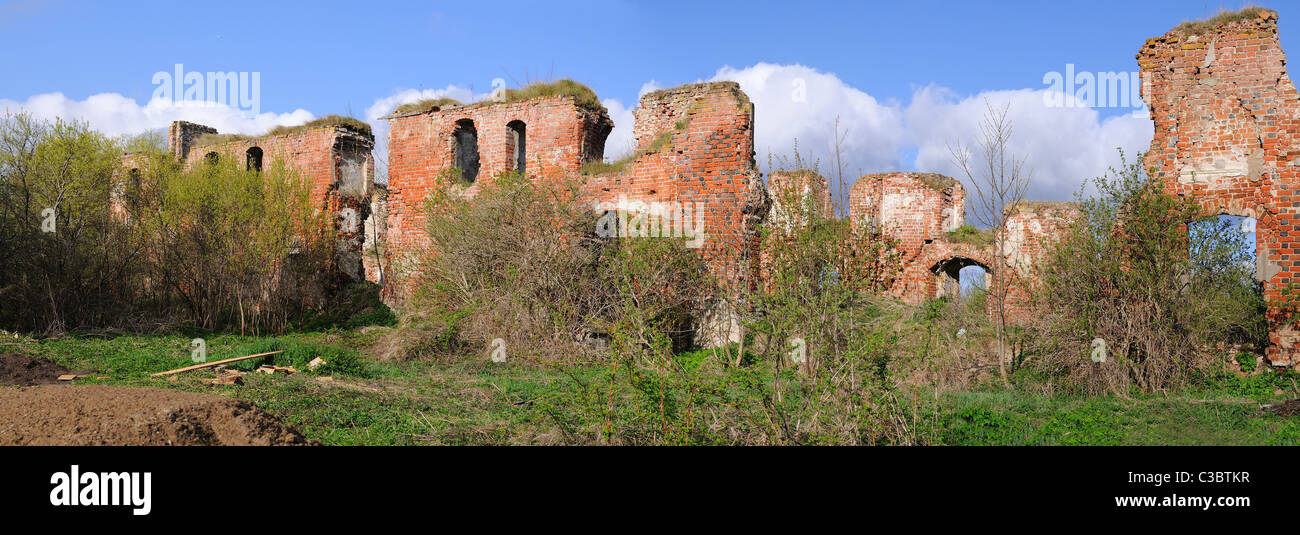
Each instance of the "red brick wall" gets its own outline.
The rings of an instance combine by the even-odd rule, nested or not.
[[[1007,311],[1009,319],[1014,320],[1029,317],[1032,313],[1030,298],[1038,283],[1034,273],[1035,266],[1044,260],[1055,244],[1058,236],[1080,215],[1077,204],[1065,202],[1025,201],[1013,208],[1008,215],[1005,234],[1001,236],[1005,264],[1011,267],[1006,276],[1007,288]]]
[[[1276,12],[1261,9],[1260,14],[1195,32],[1177,28],[1160,37],[1149,39],[1137,55],[1143,79],[1143,99],[1150,107],[1156,130],[1144,164],[1163,180],[1168,193],[1195,198],[1207,215],[1228,214],[1257,218],[1258,278],[1264,282],[1267,301],[1279,300],[1289,284],[1300,283],[1295,226],[1300,220],[1300,176],[1296,173],[1300,155],[1300,95],[1286,72],[1285,55],[1279,44]],[[1300,329],[1276,307],[1269,309],[1271,347],[1267,356],[1274,365],[1299,365]]]
[[[525,123],[526,172],[531,176],[550,176],[555,173],[576,173],[584,163],[599,160],[603,155],[605,139],[613,126],[606,112],[588,110],[578,106],[572,96],[556,96],[511,103],[482,103],[423,112],[389,115],[389,152],[388,243],[398,255],[409,247],[424,243],[423,203],[428,194],[435,189],[444,170],[454,166],[454,149],[453,134],[458,120],[472,119],[478,135],[480,169],[476,183],[465,192],[472,196],[479,190],[477,185],[510,168],[514,158],[508,123],[518,120]]]
[[[772,203],[768,220],[778,224],[787,221],[798,226],[800,217],[806,213],[814,213],[823,218],[834,218],[834,214],[828,179],[820,175],[807,171],[788,172],[776,171],[768,175],[768,192]]]
[[[734,81],[684,85],[643,95],[634,114],[636,121],[634,133],[639,151],[644,151],[663,133],[671,137],[658,151],[643,153],[619,172],[589,177],[585,191],[591,198],[614,203],[622,196],[646,202],[692,203],[704,211],[703,222],[705,237],[700,251],[715,275],[736,288],[755,282],[759,242],[756,228],[768,210],[768,199],[754,160],[754,111],[749,99]]]

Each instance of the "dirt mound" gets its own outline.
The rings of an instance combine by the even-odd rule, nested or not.
[[[299,445],[316,444],[276,418],[247,402],[216,396],[162,389],[81,385],[60,385],[17,388],[0,388],[0,445]]]
[[[1284,417],[1300,414],[1300,399],[1291,399],[1283,402],[1279,404],[1268,407],[1265,410]]]
[[[47,359],[37,358],[18,353],[5,353],[0,355],[0,385],[17,385],[26,386],[56,383],[58,376],[69,373],[67,369]]]

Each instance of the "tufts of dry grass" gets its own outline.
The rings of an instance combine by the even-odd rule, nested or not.
[[[446,97],[440,97],[436,98],[426,99],[417,102],[409,103],[398,106],[393,112],[398,114],[413,113],[421,113],[451,106],[460,106],[464,105],[460,101]]]
[[[579,107],[595,111],[601,111],[605,110],[594,90],[585,85],[568,78],[564,78],[553,82],[535,82],[519,89],[508,89],[505,93],[505,102],[518,102],[542,97],[563,96],[572,96]]]
[[[313,129],[332,126],[341,126],[353,129],[364,133],[373,136],[372,130],[369,124],[356,118],[338,115],[330,115],[296,126],[278,126],[267,132],[266,136],[274,136],[292,134]]]
[[[1258,6],[1247,6],[1240,10],[1233,12],[1222,10],[1215,16],[1204,20],[1183,22],[1175,30],[1187,34],[1200,34],[1230,23],[1255,18],[1266,19],[1277,16],[1275,12]]]

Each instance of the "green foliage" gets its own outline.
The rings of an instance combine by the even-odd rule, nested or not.
[[[357,351],[319,342],[304,341],[288,338],[262,338],[237,348],[234,353],[241,355],[249,355],[277,351],[283,351],[274,355],[230,363],[230,367],[246,371],[252,371],[263,365],[286,366],[294,367],[300,373],[319,375],[346,375],[360,377],[368,377],[372,375],[368,362],[363,359]],[[309,365],[317,357],[326,363],[313,369]]]
[[[1158,180],[1150,180],[1136,161],[1095,180],[1098,196],[1079,200],[1080,217],[1065,231],[1045,262],[1039,266],[1040,285],[1035,301],[1041,306],[1033,350],[1043,356],[1039,363],[1053,374],[1067,376],[1094,392],[1108,391],[1127,392],[1131,385],[1148,392],[1182,385],[1209,361],[1203,349],[1208,344],[1260,344],[1264,340],[1263,303],[1245,260],[1248,256],[1244,235],[1226,224],[1192,225],[1190,253],[1188,223],[1202,214],[1192,199],[1169,197]],[[1090,359],[1093,338],[1104,340],[1109,356],[1107,362],[1096,366]]]
[[[1018,414],[998,411],[983,407],[967,407],[950,416],[945,424],[942,439],[945,444],[988,445],[1004,445],[1015,444],[1022,440],[1022,433],[1027,424],[1026,419]]]
[[[1235,358],[1236,362],[1239,364],[1240,370],[1247,373],[1252,372],[1256,369],[1257,361],[1256,355],[1248,353],[1238,353]]]
[[[949,242],[958,243],[964,243],[980,247],[992,244],[994,239],[994,234],[992,231],[980,229],[968,224],[965,224],[955,229],[944,234]]]
[[[186,169],[166,151],[157,135],[112,141],[80,123],[43,123],[23,114],[0,119],[0,298],[15,306],[0,308],[0,326],[54,333],[82,329],[152,329],[192,325],[208,328],[235,326],[254,330],[283,328],[288,317],[321,302],[332,254],[331,227],[310,202],[310,187],[278,160],[262,172],[246,170],[234,161],[205,161]],[[53,213],[51,233],[42,229],[47,208]],[[131,150],[131,169],[123,166],[122,152]]]
[[[309,310],[293,321],[293,329],[300,331],[320,331],[332,329],[349,329],[367,326],[392,326],[397,324],[396,314],[380,299],[380,286],[369,282],[357,282],[349,285],[336,295],[332,296],[320,310]]]
[[[261,171],[249,170],[232,159],[197,164],[187,170],[162,155],[156,155],[140,171],[146,193],[130,216],[147,241],[148,255],[142,256],[146,271],[155,282],[146,289],[146,298],[160,307],[185,314],[192,323],[208,328],[224,326],[283,329],[292,315],[323,302],[333,247],[333,233],[325,212],[316,210],[310,200],[310,186],[299,174],[277,159]]]
[[[1060,445],[1119,445],[1123,443],[1125,431],[1116,418],[1116,408],[1109,403],[1090,401],[1079,409],[1059,412],[1037,430],[1032,442]]]
[[[128,181],[126,173],[118,173],[118,160],[127,143],[105,137],[81,122],[43,122],[23,114],[0,116],[0,303],[0,325],[11,328],[55,332],[85,327],[115,325],[129,312],[133,296],[129,291],[141,282],[133,267],[141,253],[139,233],[114,215],[112,198],[120,193],[128,203],[139,198],[139,186]]]
[[[678,239],[656,238],[618,240],[596,236],[598,217],[577,193],[580,184],[561,179],[539,181],[509,172],[483,182],[473,199],[465,198],[452,184],[432,192],[426,204],[426,231],[430,239],[412,309],[455,311],[442,333],[453,334],[459,341],[436,345],[482,347],[498,337],[506,342],[511,355],[548,360],[581,358],[603,340],[631,353],[648,351],[664,358],[660,348],[666,340],[669,353],[689,336],[688,320],[712,287],[698,256]]]

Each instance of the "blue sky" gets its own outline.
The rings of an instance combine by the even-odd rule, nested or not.
[[[710,79],[737,79],[757,103],[759,159],[766,163],[768,152],[785,153],[796,136],[805,150],[824,157],[834,116],[841,116],[849,135],[850,171],[875,172],[903,169],[953,173],[943,145],[973,132],[986,101],[1012,104],[1023,148],[1036,171],[1031,197],[1067,199],[1080,181],[1114,163],[1114,146],[1144,151],[1151,121],[1129,117],[1131,109],[1042,110],[1038,105],[1044,74],[1074,64],[1079,71],[1136,71],[1135,54],[1146,38],[1161,35],[1175,25],[1243,4],[1183,1],[1055,3],[1051,2],[669,2],[315,2],[294,5],[276,2],[156,2],[98,3],[76,0],[0,0],[0,46],[11,52],[0,57],[0,108],[24,108],[42,116],[80,117],[109,132],[120,133],[160,127],[185,113],[149,110],[153,74],[183,63],[186,71],[260,71],[262,117],[255,121],[199,115],[222,130],[255,133],[277,123],[293,124],[331,113],[350,114],[377,122],[378,110],[433,92],[472,96],[488,92],[497,77],[514,86],[539,78],[571,77],[596,89],[618,124],[608,153],[626,144],[631,108],[644,90]],[[1300,41],[1300,18],[1292,25],[1290,5],[1263,2],[1280,11],[1283,47]],[[789,103],[790,80],[807,80],[808,102]]]

